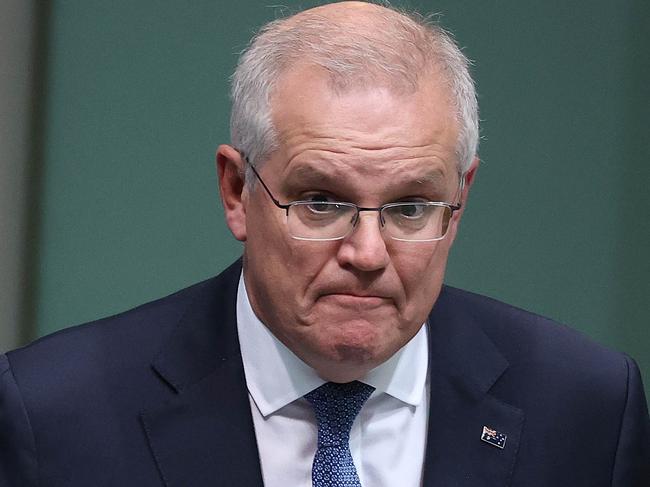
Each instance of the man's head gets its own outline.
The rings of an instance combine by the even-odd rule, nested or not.
[[[443,30],[381,6],[358,2],[342,2],[312,9],[266,26],[243,55],[233,79],[232,145],[218,148],[220,186],[227,222],[235,237],[245,242],[244,277],[254,312],[278,338],[325,379],[343,382],[359,378],[394,354],[418,332],[439,293],[449,252],[462,211],[453,213],[446,236],[442,240],[413,242],[391,238],[376,212],[361,212],[349,234],[337,240],[315,241],[296,239],[287,228],[287,212],[277,207],[245,166],[244,153],[282,205],[296,200],[337,201],[375,208],[388,203],[409,201],[464,202],[477,164],[478,119],[474,89],[464,57]]]

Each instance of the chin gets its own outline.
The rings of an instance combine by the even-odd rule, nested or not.
[[[344,344],[337,347],[335,351],[335,357],[320,358],[319,364],[313,364],[314,368],[320,377],[328,381],[342,383],[362,379],[369,371],[377,366],[374,356],[366,350]]]
[[[311,315],[309,320],[302,323],[310,323],[303,328],[303,334],[293,343],[302,344],[297,350],[302,349],[303,353],[298,355],[318,373],[323,379],[335,382],[347,382],[361,378],[371,370],[390,358],[403,344],[397,320],[360,318],[358,313],[339,313],[334,320],[331,316]]]
[[[335,361],[344,364],[348,364],[351,366],[364,366],[364,365],[374,361],[376,352],[371,346],[366,346],[355,343],[341,343],[334,346]]]
[[[324,380],[342,383],[362,379],[371,370],[388,360],[403,344],[395,337],[391,340],[373,331],[374,333],[339,336],[334,341],[330,335],[327,343],[321,342],[313,349],[312,360],[305,360]]]
[[[323,350],[321,356],[330,376],[334,371],[337,377],[345,376],[349,381],[363,377],[367,372],[381,364],[391,356],[399,347],[394,350],[376,332],[367,334],[341,337],[337,340],[328,344],[327,350]],[[329,378],[329,380],[342,381]]]
[[[355,356],[362,360],[366,360],[375,355],[380,344],[386,341],[384,334],[388,326],[384,324],[365,319],[358,318],[337,321],[322,329],[323,339],[322,343],[328,348],[334,351],[335,356],[339,356],[343,359],[353,360]]]

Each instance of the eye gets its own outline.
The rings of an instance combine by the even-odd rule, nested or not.
[[[304,200],[305,201],[313,202],[311,204],[307,205],[309,209],[315,213],[326,213],[336,211],[339,207],[337,204],[331,204],[335,201],[330,196],[323,194],[313,194],[306,197]]]
[[[416,219],[420,218],[424,216],[426,211],[426,205],[416,203],[410,204],[401,204],[393,209],[398,211],[395,212],[401,217],[409,219]]]

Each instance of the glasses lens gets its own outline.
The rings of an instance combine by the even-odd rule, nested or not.
[[[452,213],[451,208],[442,204],[423,202],[421,203],[399,203],[385,207],[382,214],[386,230],[393,239],[408,241],[431,241],[443,239],[446,234]]]
[[[296,202],[290,205],[288,213],[288,229],[291,236],[298,239],[313,240],[332,240],[341,238],[348,234],[353,227],[356,210],[354,206],[337,203],[315,201],[313,202]]]

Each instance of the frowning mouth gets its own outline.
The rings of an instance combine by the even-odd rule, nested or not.
[[[329,293],[322,296],[318,299],[326,303],[331,303],[343,307],[348,307],[357,309],[362,308],[374,308],[392,304],[393,300],[387,297],[371,295],[361,295],[350,293]]]

